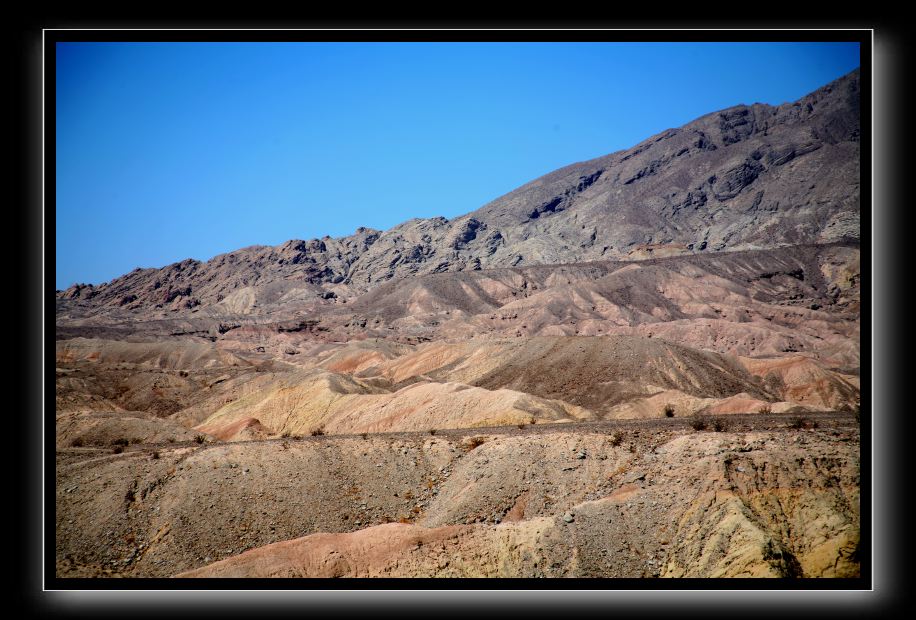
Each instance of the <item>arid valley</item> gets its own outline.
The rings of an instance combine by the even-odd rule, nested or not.
[[[159,268],[139,268],[101,285],[75,285],[56,292],[55,538],[57,577],[856,577],[860,575],[860,77],[857,69],[792,103],[742,105],[711,113],[618,152],[556,170],[457,218],[412,219],[385,231],[359,227],[350,235],[243,248],[205,261],[187,260]]]

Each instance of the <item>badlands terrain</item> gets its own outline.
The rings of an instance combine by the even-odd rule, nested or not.
[[[859,76],[857,70],[793,103],[739,105],[654,136],[630,149],[560,169],[459,218],[412,220],[384,232],[360,228],[352,236],[246,248],[202,262],[190,259],[161,268],[139,269],[102,285],[74,285],[56,294],[56,572],[58,577],[539,577],[854,577],[859,575],[860,240],[859,235]]]

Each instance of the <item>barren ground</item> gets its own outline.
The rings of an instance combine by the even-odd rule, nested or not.
[[[858,573],[858,426],[849,413],[810,413],[803,415],[730,415],[723,431],[692,429],[692,418],[589,422],[417,433],[324,436],[227,443],[184,442],[130,445],[117,455],[109,448],[68,448],[59,451],[57,470],[58,575],[63,576],[169,576],[192,571],[187,575],[416,576],[686,576],[715,575],[852,576]],[[359,552],[367,544],[374,553]]]

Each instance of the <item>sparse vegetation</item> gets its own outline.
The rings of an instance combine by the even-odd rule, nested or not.
[[[153,451],[151,457],[153,458],[152,459],[156,460],[160,459],[160,453],[157,449],[157,451]]]
[[[664,408],[664,415],[669,418],[674,417],[675,413],[674,412],[674,406],[671,404],[666,404]]]
[[[124,438],[118,438],[118,439],[113,440],[112,445],[119,446],[128,446],[130,442],[129,441],[128,439]]]
[[[119,454],[123,452],[123,447],[119,445],[114,448],[113,451],[114,454]]]
[[[203,444],[206,440],[205,436],[200,434],[195,436],[194,441],[199,444]]]
[[[322,426],[317,428],[311,431],[311,435],[314,436],[321,436],[325,435],[325,432]]]
[[[367,432],[362,432],[361,435],[362,439],[367,440],[369,436],[369,433]]]
[[[716,432],[723,432],[727,430],[729,425],[727,421],[723,418],[717,417],[712,420],[712,424],[713,428]]]
[[[436,433],[437,432],[436,429],[432,428],[434,429],[429,429],[429,431],[428,431],[431,436],[434,436]]]
[[[798,429],[802,429],[806,428],[817,429],[819,426],[818,422],[810,420],[804,417],[796,417],[787,424],[787,428]]]
[[[71,446],[74,447],[81,447],[84,445],[84,441],[81,437],[77,437],[71,442]]]
[[[469,439],[465,445],[465,452],[469,452],[473,450],[481,445],[487,441],[482,437],[476,436]]]
[[[701,431],[707,429],[708,421],[703,417],[694,417],[691,421],[691,427],[696,431]]]
[[[767,414],[771,414],[772,412],[771,406],[768,404],[763,406],[762,406],[758,409],[758,413],[766,415]]]
[[[615,430],[610,437],[610,442],[612,446],[619,446],[622,442],[624,435],[620,430]]]
[[[290,431],[286,431],[282,433],[281,438],[282,438],[286,439],[291,437],[291,433]]]
[[[516,428],[523,429],[527,426],[526,425],[525,423],[518,423]]]

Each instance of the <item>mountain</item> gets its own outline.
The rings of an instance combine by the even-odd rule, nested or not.
[[[65,577],[280,576],[859,577],[860,389],[859,72],[855,71],[792,104],[736,106],[660,134],[624,151],[559,169],[456,219],[416,219],[383,232],[361,228],[348,237],[249,247],[204,261],[187,260],[159,269],[139,269],[100,286],[78,285],[57,293],[55,378],[56,574]]]
[[[565,167],[537,179],[459,218],[412,219],[384,232],[360,227],[351,237],[292,240],[278,246],[252,246],[202,262],[190,259],[158,269],[138,269],[102,285],[75,285],[56,294],[64,312],[76,306],[91,314],[117,308],[148,313],[183,313],[229,301],[225,310],[232,311],[232,295],[312,300],[316,296],[354,296],[387,281],[415,275],[509,267],[642,258],[859,240],[859,195],[859,69],[792,103],[740,105],[706,115],[678,129],[669,129],[623,151]]]

